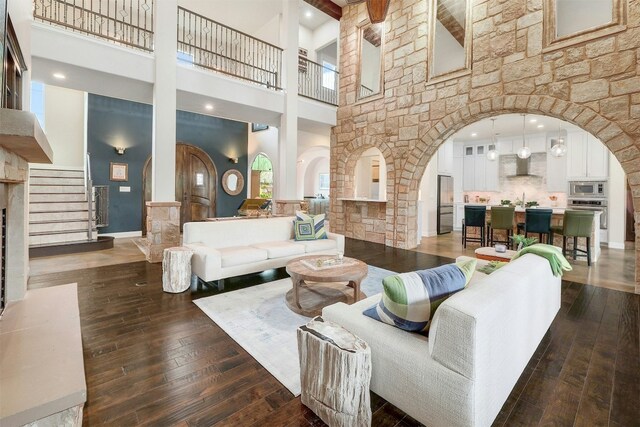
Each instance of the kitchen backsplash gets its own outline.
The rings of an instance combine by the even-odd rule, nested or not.
[[[488,204],[494,205],[499,204],[501,200],[505,199],[510,200],[514,203],[522,198],[524,192],[525,196],[525,202],[537,201],[540,206],[566,207],[567,203],[567,194],[562,192],[548,192],[546,183],[547,169],[546,154],[538,153],[531,154],[529,176],[524,176],[516,177],[512,176],[515,169],[515,156],[500,156],[499,173],[499,192],[465,192],[464,195],[468,196],[469,203],[482,203],[481,199],[488,199]],[[555,196],[557,200],[553,201],[548,197]]]

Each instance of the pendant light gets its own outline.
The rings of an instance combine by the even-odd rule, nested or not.
[[[562,136],[562,125],[560,121],[558,134],[558,138],[555,144],[551,146],[550,151],[551,155],[555,157],[563,157],[567,152],[567,147],[565,144],[564,138]]]
[[[526,114],[522,114],[523,120],[522,144],[522,146],[517,152],[517,156],[522,159],[526,159],[530,157],[531,155],[531,151],[529,147],[526,147],[525,142],[525,132],[526,118]]]
[[[496,118],[492,118],[492,133],[491,144],[492,148],[487,152],[487,159],[491,161],[495,161],[497,159],[498,155],[496,148],[495,150],[496,145],[495,136],[495,124]]]

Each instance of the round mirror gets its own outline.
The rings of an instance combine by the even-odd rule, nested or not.
[[[234,196],[240,194],[244,187],[244,178],[240,172],[235,169],[231,169],[224,173],[222,180],[222,184],[223,188],[227,194]]]

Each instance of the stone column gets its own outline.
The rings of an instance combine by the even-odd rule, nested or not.
[[[286,200],[296,199],[297,173],[298,99],[298,65],[299,25],[298,12],[299,6],[297,0],[283,0],[283,16],[281,28],[281,38],[284,50],[283,55],[283,66],[285,97],[285,108],[281,118],[281,124],[279,129],[278,162],[275,191],[277,199]]]
[[[8,233],[7,238],[6,265],[7,301],[15,301],[23,299],[26,294],[29,268],[29,250],[28,233],[29,235],[28,222],[29,215],[28,208],[28,186],[26,182],[19,182],[21,183],[7,185],[8,195],[7,222],[7,227]]]
[[[153,263],[162,262],[164,249],[176,246],[180,246],[180,209],[181,203],[177,202],[153,202],[146,202],[147,210],[147,235],[145,252],[147,261]]]

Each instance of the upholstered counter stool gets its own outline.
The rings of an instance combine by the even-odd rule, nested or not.
[[[468,242],[475,242],[480,243],[481,246],[485,246],[485,238],[486,206],[474,205],[465,205],[464,210],[465,216],[462,225],[462,242],[465,249]],[[476,227],[480,229],[479,237],[468,237],[468,227]]]
[[[184,247],[172,247],[164,250],[163,255],[163,291],[171,293],[178,293],[183,292],[190,288],[191,282],[191,259],[194,253],[191,249]]]
[[[591,236],[594,218],[594,214],[592,211],[574,210],[565,210],[563,217],[563,222],[561,226],[556,226],[552,227],[552,236],[556,233],[563,235],[563,255],[566,256],[567,248],[567,237],[573,237],[573,245],[572,254],[574,261],[579,256],[586,256],[588,266],[591,266]],[[586,238],[586,250],[578,249],[578,238]]]
[[[496,243],[502,243],[506,244],[508,248],[511,248],[512,244],[510,237],[512,236],[515,216],[515,208],[506,206],[495,206],[491,208],[491,219],[487,223],[487,239],[489,246],[493,246]],[[502,230],[506,232],[505,240],[498,240],[494,239],[494,230]]]
[[[551,226],[551,221],[553,213],[553,209],[526,208],[525,213],[525,223],[518,223],[518,232],[524,228],[524,234],[526,237],[528,233],[538,233],[538,237],[539,243],[543,243],[543,235],[547,235],[547,243],[551,244],[553,237]]]
[[[332,322],[324,321],[321,317],[317,317],[305,325],[297,328],[297,337],[300,368],[301,392],[301,402],[309,408],[329,426],[344,427],[367,427],[371,425],[372,414],[370,404],[371,350],[368,344],[339,325]]]

